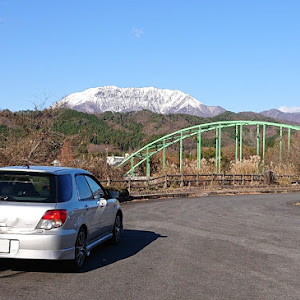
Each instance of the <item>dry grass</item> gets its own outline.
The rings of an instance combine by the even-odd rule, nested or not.
[[[259,156],[253,155],[248,159],[244,159],[241,161],[236,161],[238,162],[231,161],[230,166],[228,173],[233,174],[242,174],[246,175],[255,174],[258,166],[260,166],[261,162],[261,158]]]
[[[201,161],[201,164],[200,173],[198,171],[197,160],[195,160],[183,159],[182,164],[182,173],[184,174],[210,174],[215,173],[215,158],[207,160],[204,157]],[[158,166],[156,172],[152,173],[152,177],[159,176],[166,174],[173,175],[181,173],[180,170],[178,163],[168,160],[167,159],[165,169],[162,168],[162,164]]]
[[[299,132],[291,137],[291,142],[289,150],[288,147],[287,137],[283,138],[281,157],[280,161],[280,142],[277,140],[273,148],[268,148],[266,154],[266,164],[271,168],[275,169],[278,174],[284,175],[285,172],[290,171],[294,171],[294,173],[299,174],[300,172],[300,132]]]

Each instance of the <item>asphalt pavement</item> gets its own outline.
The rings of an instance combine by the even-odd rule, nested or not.
[[[124,233],[119,246],[104,245],[93,250],[82,273],[67,273],[64,264],[60,262],[0,260],[0,299],[91,299],[187,299],[300,299],[300,206],[292,205],[300,200],[300,193],[288,194],[241,195],[231,196],[213,196],[194,198],[177,198],[123,203],[122,207],[124,214]]]

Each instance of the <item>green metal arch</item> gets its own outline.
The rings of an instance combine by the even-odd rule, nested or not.
[[[136,168],[143,163],[146,162],[146,175],[150,177],[150,157],[163,150],[163,167],[165,167],[165,152],[166,148],[178,142],[180,143],[180,170],[182,170],[182,159],[183,149],[182,144],[184,139],[195,136],[197,136],[197,147],[198,171],[200,171],[201,151],[201,137],[202,133],[212,130],[216,130],[216,171],[220,173],[221,157],[221,144],[222,128],[236,127],[236,134],[235,138],[236,146],[236,154],[235,159],[238,160],[238,151],[240,155],[239,160],[242,160],[243,127],[248,125],[257,126],[257,155],[259,155],[260,131],[261,125],[263,129],[263,150],[262,157],[263,167],[264,169],[265,152],[265,148],[266,126],[274,126],[280,128],[280,158],[281,160],[282,148],[282,143],[283,129],[288,129],[288,150],[290,145],[291,130],[300,130],[300,126],[260,121],[246,121],[240,120],[238,121],[222,121],[203,124],[198,125],[182,129],[162,137],[146,145],[126,158],[119,166],[123,165],[130,161],[131,163],[131,169],[124,175],[132,174],[133,176]],[[133,159],[138,158],[141,160],[135,164]]]

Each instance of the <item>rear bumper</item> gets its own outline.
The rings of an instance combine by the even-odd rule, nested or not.
[[[6,252],[0,252],[0,258],[36,259],[63,260],[75,259],[75,244],[77,233],[74,229],[69,231],[60,233],[52,231],[55,234],[50,234],[50,231],[38,232],[40,233],[22,234],[13,233],[0,234],[0,240],[9,240],[9,250],[1,250]]]

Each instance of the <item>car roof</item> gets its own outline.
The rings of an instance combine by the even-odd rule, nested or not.
[[[83,169],[75,168],[62,167],[46,166],[10,166],[8,167],[4,167],[0,168],[0,171],[19,171],[30,172],[28,171],[44,173],[56,174],[83,173],[90,174],[89,172]]]

